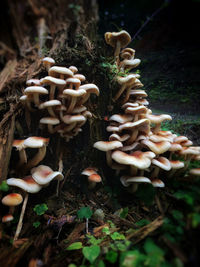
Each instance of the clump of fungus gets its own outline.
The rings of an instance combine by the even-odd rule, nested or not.
[[[186,170],[191,159],[200,159],[200,148],[192,146],[192,142],[186,137],[182,136],[178,136],[169,131],[165,131],[161,130],[162,123],[167,120],[172,120],[171,116],[167,114],[158,114],[154,115],[148,107],[149,102],[146,100],[147,94],[142,88],[144,86],[139,79],[140,75],[128,72],[133,68],[135,68],[141,63],[140,59],[135,59],[135,50],[131,48],[120,49],[124,47],[130,42],[131,38],[124,30],[118,33],[105,33],[105,42],[115,48],[114,56],[116,61],[115,62],[119,71],[120,75],[116,75],[115,79],[121,87],[112,100],[118,105],[121,104],[121,109],[120,114],[114,114],[108,120],[109,124],[106,129],[110,133],[109,141],[97,141],[94,145],[95,148],[106,152],[107,163],[112,168],[117,170],[116,174],[118,175],[122,172],[120,180],[123,186],[128,187],[130,192],[136,192],[139,183],[151,183],[153,187],[165,187],[164,180],[177,175]],[[199,175],[199,169],[189,171],[189,176]],[[110,142],[115,142],[120,145],[110,148]],[[177,159],[174,160],[174,156],[177,158],[184,157],[184,162]],[[124,37],[124,42],[121,41]]]
[[[77,73],[78,71],[77,67],[71,65],[69,68],[61,66],[55,66],[56,62],[50,57],[45,57],[42,61],[45,67],[48,72],[48,76],[40,79],[31,79],[26,82],[28,86],[24,91],[24,95],[20,97],[21,103],[31,112],[40,108],[42,116],[39,122],[41,126],[45,124],[47,125],[47,129],[50,134],[58,133],[68,141],[75,136],[81,131],[81,127],[92,115],[89,111],[86,113],[88,107],[84,106],[84,110],[80,108],[86,104],[91,94],[99,95],[99,88],[94,84],[88,83],[84,83],[86,79],[84,75]],[[67,117],[72,116],[75,114],[82,117],[82,121],[77,120],[72,123]],[[120,43],[124,43],[120,38]]]

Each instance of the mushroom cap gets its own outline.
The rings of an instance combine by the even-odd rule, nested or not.
[[[78,72],[78,71],[77,67],[73,66],[70,66],[69,69],[74,73]]]
[[[38,79],[30,79],[26,81],[26,85],[30,86],[34,86],[34,85],[38,86],[41,85],[40,80]]]
[[[120,54],[121,58],[125,59],[129,59],[134,58],[135,54],[135,50],[131,48],[124,48],[121,52]]]
[[[130,96],[139,97],[147,97],[147,92],[146,94],[145,90],[133,89],[135,90],[131,90],[130,92]]]
[[[50,167],[43,165],[39,165],[39,166],[32,169],[31,172],[32,176],[35,181],[36,182],[40,185],[45,185],[50,183],[53,179],[62,180],[63,180],[64,177],[61,172],[56,171],[54,172]]]
[[[6,180],[7,184],[11,186],[15,186],[20,188],[25,191],[29,193],[35,193],[39,192],[42,188],[39,184],[35,182],[36,181],[32,178],[31,174],[30,176],[27,176],[21,179],[19,178],[10,178]]]
[[[40,119],[40,123],[45,124],[56,125],[60,123],[60,120],[56,118],[52,117],[45,117]]]
[[[196,176],[200,176],[200,168],[193,168],[195,169],[190,169],[189,174],[191,174]]]
[[[42,59],[43,64],[44,63],[48,63],[55,64],[55,60],[53,58],[49,57],[46,57]]]
[[[80,86],[79,89],[83,89],[88,93],[93,93],[97,95],[98,97],[99,95],[99,88],[94,84],[92,84],[88,83],[90,84],[85,84]]]
[[[184,167],[184,162],[177,160],[170,160],[171,168],[174,169],[179,169]]]
[[[23,200],[23,198],[21,194],[15,193],[11,193],[2,198],[2,204],[6,205],[7,206],[16,206],[21,204]]]
[[[174,143],[182,144],[181,143],[189,140],[188,139],[186,136],[178,136],[176,137],[175,137],[173,141],[174,141]]]
[[[118,149],[121,151],[133,151],[134,150],[140,145],[139,142],[134,142],[130,145],[126,145],[121,148]]]
[[[151,183],[151,180],[149,178],[142,176],[133,176],[135,177],[129,176],[123,176],[120,178],[120,182],[121,181],[123,185],[127,187],[128,186],[132,183]]]
[[[93,182],[98,183],[102,181],[101,176],[99,174],[95,173],[91,174],[88,178],[88,181],[91,182]]]
[[[64,123],[69,124],[76,122],[78,123],[79,122],[85,122],[86,120],[86,118],[82,115],[77,114],[73,115],[65,115],[62,119]]]
[[[127,46],[130,42],[131,41],[131,37],[127,31],[123,30],[119,32],[106,32],[105,35],[105,39],[106,43],[112,46],[113,47],[115,47],[118,40],[120,42],[121,46],[122,47],[123,47]]]
[[[150,114],[148,114],[147,113],[146,118],[150,120],[151,123],[160,123],[166,120],[172,120],[172,117],[171,116],[167,114],[156,115]]]
[[[158,179],[152,179],[151,182],[154,188],[155,187],[165,187],[165,185],[162,180]]]
[[[182,146],[179,144],[175,143],[171,143],[171,148],[170,146],[169,151],[173,152],[182,150]]]
[[[99,141],[95,143],[94,143],[93,147],[99,150],[104,151],[108,151],[116,149],[121,147],[124,145],[121,142],[117,141]]]
[[[39,105],[39,109],[43,109],[49,107],[59,106],[63,104],[58,100],[54,99],[56,100],[50,100],[43,103]]]
[[[140,105],[138,103],[134,103],[128,102],[122,105],[122,109],[125,109],[129,107],[137,107]]]
[[[110,125],[106,127],[106,130],[109,132],[119,132],[119,127],[118,126]]]
[[[79,112],[79,114],[87,110],[87,108],[83,105],[79,105],[81,106],[76,106],[71,113],[74,114],[78,114]]]
[[[182,147],[182,148],[178,153],[182,155],[199,155],[200,153],[200,151],[194,147],[190,146],[192,147]]]
[[[125,113],[132,114],[139,114],[146,113],[147,112],[147,108],[145,106],[141,105],[140,106],[134,107],[128,107],[125,109]]]
[[[166,141],[163,141],[155,143],[149,140],[145,139],[146,140],[142,140],[141,143],[146,146],[150,149],[156,154],[161,154],[167,151],[168,151],[171,146],[170,142]]]
[[[130,154],[128,154],[124,152],[117,150],[119,151],[114,151],[111,156],[113,160],[114,160],[118,163],[128,165],[132,165],[140,169],[144,169],[148,168],[151,164],[151,158],[156,156],[155,155],[153,152],[148,153],[150,152],[135,151]]]
[[[48,72],[49,76],[53,76],[53,77],[58,75],[61,74],[65,75],[69,77],[73,77],[73,72],[69,69],[65,67],[55,66],[54,66],[50,68]]]
[[[73,77],[71,77],[66,80],[66,84],[69,84],[80,85],[81,83],[80,79]]]
[[[149,126],[149,131],[150,129],[149,120],[147,119],[141,119],[135,122],[128,122],[123,124],[119,126],[119,131],[125,130],[129,130],[134,128],[138,128],[138,130],[140,126],[141,127],[145,125]]]
[[[83,175],[89,176],[93,174],[96,174],[98,170],[96,167],[89,167],[85,169],[80,173]]]
[[[153,142],[157,142],[166,141],[173,142],[173,136],[164,136],[157,134],[153,134],[149,137],[149,141],[150,140]]]
[[[129,139],[130,137],[130,135],[129,134],[125,134],[121,136],[115,133],[111,134],[109,137],[109,141],[113,141],[117,140],[118,141],[123,142]]]
[[[47,84],[49,85],[54,84],[52,85],[62,86],[66,85],[66,81],[62,79],[56,78],[51,76],[47,76],[43,78],[40,80],[40,83],[43,85]]]
[[[25,148],[24,141],[26,140],[19,140],[15,139],[17,140],[13,140],[13,142],[12,146],[16,148],[18,150],[24,149]]]
[[[8,215],[4,215],[2,218],[2,223],[4,223],[12,221],[14,218],[12,214],[6,214]]]
[[[152,159],[152,163],[158,167],[164,170],[169,171],[171,169],[171,165],[169,160],[167,158],[163,157],[157,157],[159,158]]]
[[[76,74],[72,77],[79,79],[82,83],[83,82],[87,79],[86,78],[84,75],[80,74]]]
[[[87,92],[83,89],[80,89],[80,86],[78,90],[69,89],[65,89],[63,92],[63,96],[64,96],[79,97],[85,95],[86,93]]]
[[[124,77],[125,76],[117,76],[117,82],[121,85],[126,84],[127,86],[131,85],[135,82],[136,78],[136,75],[134,74],[130,74]]]
[[[43,145],[47,145],[50,139],[48,138],[39,137],[35,136],[31,136],[33,137],[30,137],[26,139],[25,138],[24,145],[26,147],[35,148],[39,148],[45,146]]]
[[[149,105],[149,102],[145,99],[137,99],[136,102],[137,103],[141,105],[145,105],[145,106]]]
[[[116,114],[112,115],[109,119],[109,121],[114,121],[120,123],[124,123],[129,122],[133,120],[133,116],[132,115],[122,114],[124,115],[119,114]]]
[[[27,95],[36,93],[41,94],[48,94],[48,90],[43,87],[39,86],[31,86],[27,87],[24,91],[25,95]]]
[[[125,59],[122,61],[122,65],[126,68],[134,68],[138,66],[141,62],[141,60],[139,59]]]

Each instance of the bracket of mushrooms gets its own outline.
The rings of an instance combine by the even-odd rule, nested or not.
[[[110,135],[108,141],[98,141],[93,145],[98,150],[106,152],[106,158],[108,166],[116,171],[116,175],[120,175],[120,180],[123,186],[127,187],[130,192],[135,192],[140,183],[148,183],[155,187],[164,187],[166,180],[179,175],[185,173],[189,163],[192,160],[200,160],[200,147],[194,147],[192,142],[186,136],[178,136],[170,131],[165,131],[161,130],[161,123],[167,120],[172,120],[172,116],[165,114],[157,115],[153,115],[151,110],[148,108],[149,102],[146,100],[147,94],[143,88],[143,84],[139,79],[141,75],[129,71],[135,68],[141,63],[140,59],[135,58],[135,50],[131,48],[123,48],[130,43],[131,39],[129,33],[124,30],[120,32],[109,32],[105,33],[105,42],[115,48],[114,56],[117,67],[119,71],[124,73],[124,75],[115,77],[116,80],[120,87],[119,91],[115,94],[113,100],[121,109],[120,114],[113,114],[109,119],[109,124],[106,129]],[[190,176],[199,175],[199,169],[189,171]]]
[[[27,87],[24,91],[24,95],[20,97],[20,100],[25,107],[27,111],[32,112],[37,109],[41,110],[42,114],[42,118],[40,120],[40,127],[47,127],[49,133],[52,134],[58,132],[67,142],[72,138],[82,131],[81,127],[86,123],[87,119],[92,117],[92,113],[87,110],[86,104],[91,94],[99,95],[99,89],[95,84],[89,83],[82,84],[86,81],[85,76],[78,73],[78,69],[74,66],[67,67],[55,66],[55,61],[51,58],[47,57],[42,60],[48,73],[46,77],[39,79],[31,79],[27,81]]]

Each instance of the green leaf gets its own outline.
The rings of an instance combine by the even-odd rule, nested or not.
[[[178,221],[182,220],[184,216],[183,217],[183,213],[178,210],[172,210],[172,215],[174,218],[175,219]]]
[[[146,258],[146,256],[138,251],[139,250],[135,250],[131,251],[123,252],[120,256],[120,267],[142,267],[144,266],[144,262]]]
[[[101,243],[104,239],[105,238],[101,238],[97,239],[93,236],[91,235],[85,235],[87,236],[89,240],[87,241],[92,245],[97,245]]]
[[[106,235],[110,235],[110,231],[109,227],[104,227],[102,230],[102,232],[106,234]]]
[[[6,192],[9,190],[9,186],[8,186],[6,181],[2,181],[2,183],[0,185],[0,190]]]
[[[106,260],[110,262],[111,263],[115,263],[117,261],[118,253],[115,251],[111,250],[107,252],[109,253],[106,254]]]
[[[151,267],[158,266],[162,265],[161,264],[164,260],[164,252],[161,248],[156,245],[152,239],[148,238],[145,242],[144,247],[145,252],[147,253],[147,257],[145,261],[145,265]]]
[[[100,260],[97,265],[97,267],[105,267],[105,265],[103,261],[104,260]]]
[[[91,209],[89,208],[91,207],[83,207],[81,208],[77,211],[77,215],[79,219],[90,219],[93,213]]]
[[[177,199],[181,199],[185,201],[188,205],[193,205],[194,203],[194,198],[190,193],[186,193],[186,192],[179,190],[181,191],[176,191],[178,192],[174,193],[174,195]]]
[[[200,214],[198,213],[191,213],[193,214],[189,214],[189,218],[191,218],[191,223],[193,228],[195,228],[199,226],[200,224]]]
[[[39,227],[41,223],[38,221],[37,221],[33,223],[33,225],[36,229],[37,228]]]
[[[128,207],[125,207],[120,214],[120,218],[126,218],[128,214],[128,209],[129,211]]]
[[[75,242],[73,243],[66,248],[66,250],[77,250],[83,248],[82,243],[83,242]]]
[[[91,264],[96,260],[100,253],[100,247],[96,245],[95,245],[88,247],[84,247],[82,250],[82,252],[84,256]]]
[[[35,211],[37,215],[43,215],[48,209],[48,207],[46,203],[41,203],[43,204],[39,204],[35,205],[34,209],[33,210]]]
[[[113,240],[125,240],[125,236],[124,235],[117,232],[115,232],[110,235]]]
[[[145,226],[150,223],[150,221],[146,219],[142,219],[134,224],[136,224],[136,225],[141,227]]]

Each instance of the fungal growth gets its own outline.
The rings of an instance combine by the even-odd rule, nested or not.
[[[114,78],[119,85],[119,89],[114,95],[113,100],[115,104],[121,107],[120,114],[113,114],[108,120],[109,124],[106,128],[110,135],[108,141],[98,141],[93,145],[98,150],[106,152],[107,163],[112,169],[117,170],[116,174],[120,176],[120,180],[123,186],[128,187],[130,192],[135,192],[140,183],[150,183],[154,187],[165,187],[165,180],[176,176],[182,171],[186,170],[190,161],[200,156],[200,148],[192,146],[192,142],[186,137],[182,136],[178,136],[170,131],[165,131],[161,130],[162,123],[167,120],[172,120],[171,116],[167,114],[158,114],[154,115],[148,107],[147,94],[142,83],[139,79],[140,75],[135,72],[129,72],[140,64],[140,59],[135,58],[135,50],[131,48],[123,48],[129,43],[131,39],[126,31],[122,31],[118,33],[113,33],[107,32],[105,35],[105,42],[115,48],[114,56],[116,64],[120,74]],[[190,170],[190,176],[199,175],[199,170]],[[185,161],[179,161],[182,157]]]
[[[38,109],[41,110],[41,118],[39,122],[41,127],[47,130],[49,134],[59,133],[65,140],[67,142],[75,136],[81,131],[81,128],[92,115],[87,109],[87,102],[91,94],[99,96],[99,89],[95,84],[89,83],[84,83],[86,79],[84,75],[77,73],[78,69],[74,66],[69,66],[69,68],[61,66],[55,66],[55,62],[51,57],[47,57],[42,60],[48,74],[43,78],[39,79],[31,79],[26,82],[28,86],[24,91],[24,95],[20,97],[20,100],[25,107],[31,112]],[[23,156],[23,150],[19,145],[17,150],[21,151],[21,162],[25,162],[25,155]]]

